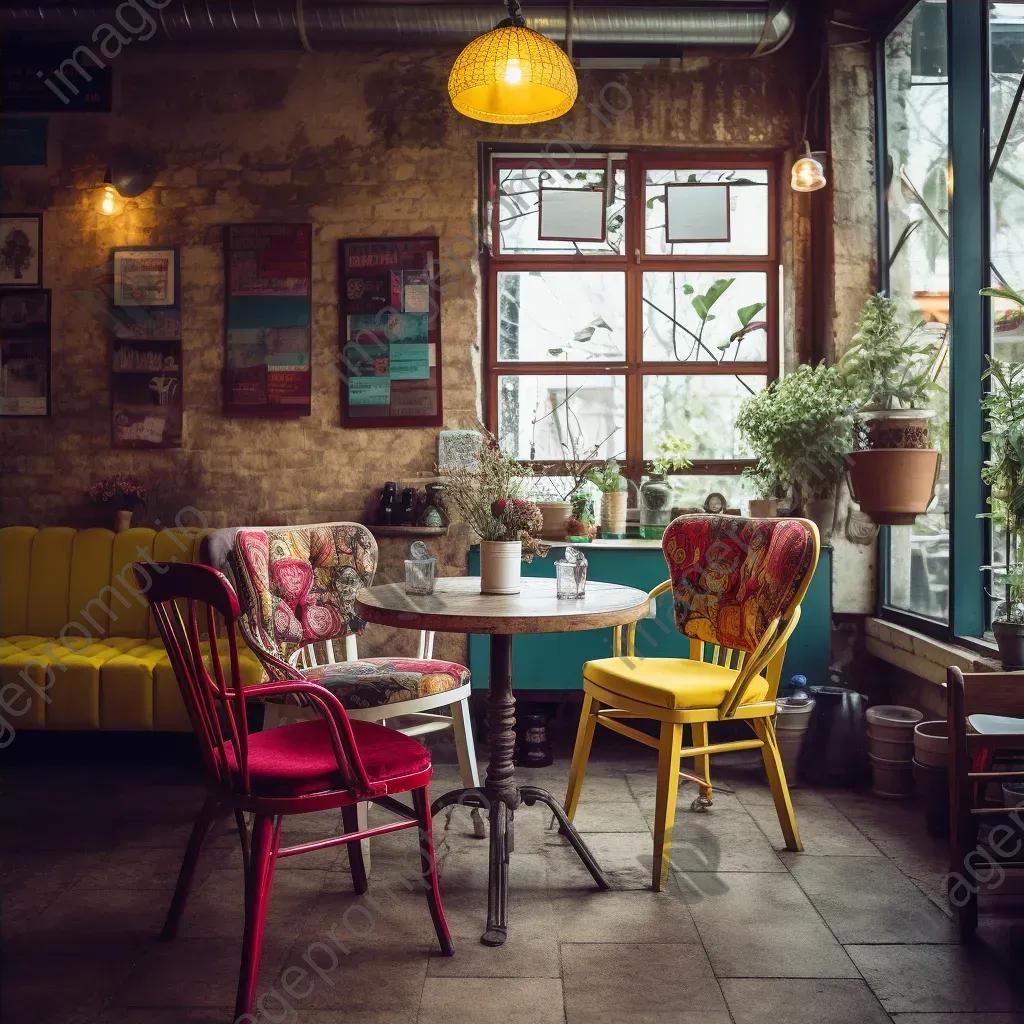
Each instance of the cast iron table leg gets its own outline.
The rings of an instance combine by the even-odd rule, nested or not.
[[[497,946],[505,943],[508,926],[508,868],[513,845],[514,811],[522,802],[530,806],[539,801],[552,809],[560,823],[560,830],[568,839],[599,887],[607,890],[610,886],[583,840],[565,816],[560,804],[547,792],[537,787],[527,786],[521,789],[516,785],[514,763],[515,729],[515,701],[512,688],[511,635],[493,634],[490,642],[489,737],[489,764],[482,791],[458,790],[444,795],[433,803],[432,814],[455,803],[488,808],[490,820],[489,853],[488,912],[487,928],[480,940],[486,945]]]

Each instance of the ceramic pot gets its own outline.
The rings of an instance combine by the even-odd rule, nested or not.
[[[116,510],[114,516],[114,524],[113,529],[115,533],[120,533],[129,529],[131,525],[132,511],[128,510]]]
[[[992,625],[993,632],[999,649],[1000,659],[1005,670],[1016,670],[1024,668],[1024,624],[1007,622],[1002,620],[993,620]]]
[[[945,769],[948,763],[948,727],[945,719],[919,722],[914,731],[914,756],[916,761],[925,767]]]
[[[815,523],[818,529],[821,545],[827,545],[831,543],[836,506],[836,501],[835,497],[823,499],[809,499],[804,502],[804,517]]]
[[[889,799],[904,799],[911,794],[913,778],[910,761],[892,761],[869,754],[872,777],[872,793],[877,796]]]
[[[920,515],[927,511],[933,497],[940,464],[940,453],[934,449],[886,449],[880,448],[852,452],[847,455],[849,484],[852,497],[859,505],[861,510],[878,525],[912,525]]]
[[[751,499],[748,503],[749,516],[752,518],[773,518],[777,517],[777,499]]]
[[[521,587],[522,541],[482,541],[480,547],[481,594],[519,594]]]
[[[627,492],[623,491],[603,493],[601,498],[600,519],[601,533],[603,537],[614,536],[624,536],[626,532]]]
[[[799,784],[799,758],[810,722],[815,703],[814,699],[801,703],[793,703],[787,697],[776,701],[777,712],[774,723],[778,745],[788,785],[792,788]]]
[[[854,690],[835,686],[814,686],[809,689],[816,703],[800,757],[800,773],[806,781],[828,786],[847,786],[859,784],[867,774],[864,710],[865,698]]]
[[[537,503],[543,518],[541,537],[545,539],[556,540],[564,540],[566,536],[566,524],[571,514],[571,503],[566,501],[546,501]]]

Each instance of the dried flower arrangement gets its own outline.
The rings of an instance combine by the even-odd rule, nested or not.
[[[524,561],[531,561],[534,555],[544,556],[550,547],[537,539],[543,523],[541,512],[535,503],[521,497],[523,483],[530,474],[530,469],[504,454],[493,436],[483,437],[475,462],[466,465],[450,467],[442,473],[445,503],[454,518],[468,524],[482,541],[521,541]]]
[[[123,511],[131,511],[145,503],[147,495],[145,487],[137,477],[131,474],[117,473],[98,482],[88,490],[89,498],[94,504],[108,506]]]

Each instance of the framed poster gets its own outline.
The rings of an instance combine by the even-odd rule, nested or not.
[[[50,398],[51,294],[47,289],[9,290],[0,293],[0,416],[26,416],[45,417],[51,413]]]
[[[39,288],[42,283],[42,214],[2,214],[0,218],[0,288]]]
[[[731,242],[731,191],[729,185],[710,182],[686,182],[666,184],[666,241],[670,243],[701,242]]]
[[[175,246],[117,247],[112,252],[111,306],[108,324],[111,334],[111,383],[112,447],[116,449],[169,449],[182,447],[183,419],[182,325],[180,305],[179,252]]]
[[[570,189],[541,187],[539,199],[539,219],[538,240],[603,242],[606,237],[606,217],[605,192],[603,188],[585,189]]]
[[[312,224],[227,225],[225,232],[226,309],[225,328],[224,414],[231,416],[284,417],[311,415],[311,326]]]
[[[409,427],[442,425],[440,302],[438,275],[439,240],[435,237],[349,239],[339,242],[341,417],[343,427]]]
[[[178,286],[179,268],[179,250],[175,247],[153,247],[119,247],[113,250],[113,282],[112,303],[115,308],[142,307],[150,308],[177,307],[180,301]]]

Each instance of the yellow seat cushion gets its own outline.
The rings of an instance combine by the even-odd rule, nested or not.
[[[738,671],[712,664],[688,659],[614,657],[585,663],[584,678],[613,693],[644,703],[673,710],[715,708],[722,702],[736,680]],[[757,676],[748,687],[742,703],[754,703],[763,699],[767,693],[769,682],[762,676]]]

